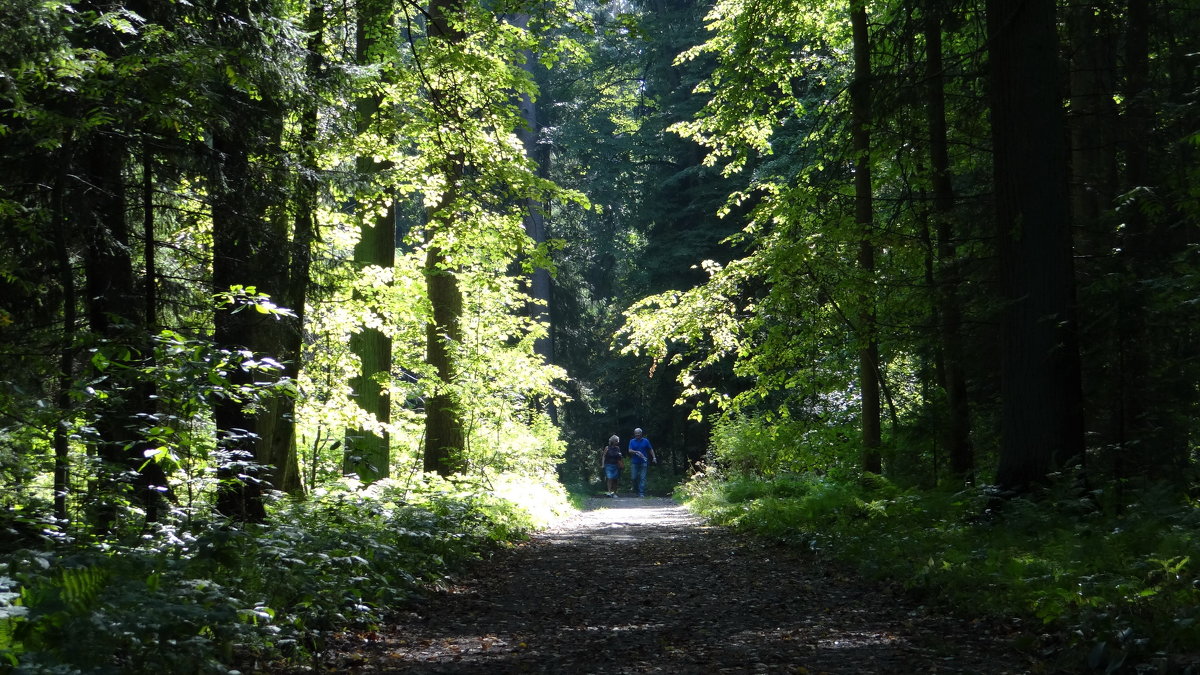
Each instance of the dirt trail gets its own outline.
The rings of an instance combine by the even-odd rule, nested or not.
[[[340,672],[464,673],[942,673],[1000,674],[1025,672],[1024,659],[984,627],[930,613],[883,594],[791,550],[739,536],[723,528],[709,527],[668,499],[597,499],[582,513],[513,550],[489,560],[468,583],[430,599],[401,624],[346,649],[336,668]]]

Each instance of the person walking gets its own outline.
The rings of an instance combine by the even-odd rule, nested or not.
[[[602,468],[604,472],[607,484],[607,492],[605,496],[612,498],[617,498],[616,491],[619,477],[623,464],[623,459],[625,454],[620,445],[620,440],[618,436],[614,435],[610,437],[608,445],[601,451],[602,457]]]
[[[631,464],[631,477],[634,490],[639,497],[644,497],[648,465],[657,462],[651,443],[644,437],[642,428],[636,428],[633,433],[634,437],[629,441],[628,448]]]

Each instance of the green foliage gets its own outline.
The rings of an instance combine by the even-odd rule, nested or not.
[[[872,578],[887,581],[926,600],[935,600],[968,615],[1023,619],[1032,633],[1047,630],[1066,639],[1069,649],[1057,655],[1069,671],[1087,666],[1101,670],[1193,653],[1200,647],[1200,633],[1196,629],[1200,604],[1200,547],[1192,534],[1200,516],[1197,503],[1181,504],[1160,491],[1129,492],[1136,500],[1124,504],[1103,491],[1061,490],[1038,498],[1003,499],[985,489],[956,492],[903,490],[879,477],[833,479],[806,474],[765,478],[742,475],[722,479],[709,476],[685,486],[692,508],[718,522],[792,542],[851,565]]]
[[[414,487],[385,482],[363,490],[350,486],[330,486],[302,501],[280,500],[274,504],[268,525],[239,528],[221,521],[175,521],[127,543],[64,543],[49,550],[20,549],[0,558],[0,655],[30,674],[75,669],[84,672],[227,672],[241,664],[277,659],[306,660],[318,657],[325,639],[334,631],[374,626],[425,590],[444,584],[449,577],[494,546],[523,538],[536,522],[526,510],[479,487],[457,486],[432,479]]]
[[[700,285],[646,297],[631,306],[617,335],[624,353],[652,359],[656,367],[671,363],[683,390],[677,402],[694,408],[693,417],[707,416],[713,409],[783,420],[791,437],[778,452],[804,469],[834,470],[857,461],[857,449],[843,439],[859,424],[859,350],[870,340],[880,345],[879,372],[895,422],[920,404],[919,381],[930,376],[921,352],[927,347],[906,328],[928,322],[932,296],[917,272],[925,263],[919,232],[928,224],[921,213],[897,210],[887,228],[856,223],[853,206],[855,158],[846,123],[851,73],[847,16],[845,3],[807,2],[763,3],[731,0],[716,3],[708,16],[706,41],[683,53],[680,62],[711,58],[714,67],[697,88],[706,100],[693,119],[676,124],[673,130],[705,148],[705,161],[738,178],[720,212],[741,227],[727,242],[738,256],[730,262],[704,261],[698,265],[709,277]],[[921,178],[908,164],[910,149],[899,150],[890,165],[891,149],[880,149],[874,176],[879,195],[907,195]],[[879,252],[872,270],[866,273],[857,259],[867,243]],[[867,315],[883,317],[890,328],[876,331]],[[803,460],[785,448],[808,446]]]
[[[643,426],[657,449],[694,457],[703,452],[705,430],[674,408],[680,387],[675,381],[677,366],[662,363],[656,369],[614,347],[611,336],[621,325],[623,308],[647,294],[703,281],[707,273],[696,265],[704,259],[724,260],[732,254],[719,242],[741,226],[716,214],[734,184],[716,168],[703,166],[696,144],[666,130],[672,125],[690,117],[704,100],[694,89],[712,67],[705,56],[680,66],[671,65],[676,55],[702,39],[707,2],[603,3],[589,6],[589,31],[569,32],[587,48],[587,60],[573,60],[540,76],[545,104],[539,111],[544,146],[554,151],[548,166],[553,180],[587,194],[592,210],[554,210],[546,228],[566,244],[555,256],[557,272],[553,304],[555,361],[568,369],[571,401],[560,407],[561,419],[571,433],[563,478],[581,491],[598,479],[595,452],[613,432],[626,438],[634,427]],[[665,474],[685,463],[663,462],[657,474]]]
[[[851,427],[822,426],[793,419],[772,420],[769,416],[744,415],[726,415],[715,421],[708,461],[714,468],[728,475],[766,477],[796,475],[819,470],[839,475],[851,470],[855,463],[842,459],[852,454],[847,451],[847,446],[852,446],[855,430]]]

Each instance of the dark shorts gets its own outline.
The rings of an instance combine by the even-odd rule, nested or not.
[[[616,479],[619,477],[620,471],[619,467],[615,464],[604,464],[605,477],[608,479]]]

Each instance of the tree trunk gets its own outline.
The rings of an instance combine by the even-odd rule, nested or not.
[[[389,334],[377,328],[364,326],[351,338],[351,347],[361,363],[359,373],[350,384],[359,407],[385,426],[391,421],[390,379],[392,368],[392,341]],[[390,475],[390,438],[388,433],[359,428],[348,432],[346,437],[344,471],[358,475],[361,480],[368,483]],[[356,28],[356,61],[363,66],[379,64],[383,58],[381,51],[388,48],[388,40],[392,37],[393,0],[364,0],[358,3],[358,20]],[[389,196],[384,196],[389,202],[380,216],[362,216],[360,223],[360,238],[354,249],[355,267],[377,266],[390,269],[395,265],[395,207]],[[357,104],[359,133],[368,131],[377,120],[381,99],[377,96],[360,99]],[[376,162],[370,157],[360,157],[357,161],[357,170],[367,183],[387,169],[387,164]]]
[[[1174,25],[1168,7],[1152,5],[1148,0],[1129,0],[1125,17],[1125,74],[1123,92],[1125,104],[1121,122],[1125,169],[1122,191],[1129,195],[1120,211],[1124,225],[1120,245],[1122,269],[1127,281],[1119,291],[1120,404],[1117,416],[1119,433],[1116,472],[1122,478],[1142,477],[1162,481],[1178,481],[1187,473],[1190,415],[1179,413],[1192,407],[1196,397],[1195,382],[1183,365],[1191,361],[1192,341],[1175,329],[1174,313],[1151,309],[1160,301],[1161,279],[1170,273],[1173,258],[1195,240],[1188,233],[1190,220],[1175,213],[1163,213],[1162,187],[1165,182],[1174,182],[1193,169],[1186,144],[1159,158],[1151,153],[1162,144],[1155,139],[1156,118],[1151,75],[1151,63],[1164,64],[1173,77],[1178,75],[1174,57],[1152,60],[1151,31],[1155,9],[1162,10],[1165,31],[1169,33]],[[1176,101],[1191,85],[1182,87],[1172,78],[1169,97]],[[1193,131],[1175,128],[1162,130],[1180,139]]]
[[[970,437],[970,412],[967,397],[961,329],[961,312],[957,255],[953,229],[954,193],[951,179],[948,147],[942,51],[942,20],[938,0],[928,0],[924,25],[927,66],[927,124],[930,141],[934,218],[936,224],[937,260],[935,280],[940,336],[941,385],[945,393],[948,411],[947,428],[942,439],[943,450],[949,458],[950,470],[956,479],[972,481],[974,472],[974,459]]]
[[[1065,134],[1061,97],[1057,86],[1058,46],[1054,0],[1029,0],[1019,3],[989,0],[987,6],[990,60],[995,193],[1002,310],[1001,323],[1001,454],[996,480],[1006,488],[1021,490],[1048,479],[1048,474],[1083,460],[1082,399],[1075,308],[1072,250],[1067,186]]]
[[[155,233],[154,186],[154,154],[148,143],[144,143],[142,150],[142,200],[143,212],[142,233],[144,257],[143,281],[144,285],[144,322],[148,333],[155,334],[159,329],[158,306],[158,294],[157,249]]]
[[[232,88],[225,89],[233,125],[213,131],[214,164],[211,182],[213,234],[213,284],[218,291],[227,291],[233,286],[253,287],[279,301],[287,295],[289,267],[288,222],[281,208],[269,209],[282,179],[279,172],[255,164],[250,157],[256,154],[277,155],[282,124],[279,110],[268,100],[255,100]],[[222,513],[238,520],[261,521],[266,515],[261,493],[264,486],[292,492],[300,488],[288,402],[269,401],[266,410],[258,414],[246,409],[243,402],[223,398],[214,404],[219,449],[229,454],[230,463],[221,471],[226,483],[219,492],[217,506]],[[277,318],[256,312],[221,308],[214,315],[214,340],[223,349],[240,350],[286,359],[284,334],[289,330]],[[241,367],[229,373],[234,385],[252,385],[254,375]]]
[[[453,390],[457,374],[451,348],[462,341],[461,322],[463,300],[455,275],[446,266],[445,256],[436,244],[430,243],[427,250],[425,268],[427,291],[433,314],[432,319],[426,328],[427,362],[436,369],[438,380],[435,384],[435,391],[425,399],[426,414],[424,470],[446,475],[461,472],[465,467],[463,452],[465,448],[465,436],[458,397]]]
[[[255,323],[254,351],[274,357],[283,367],[278,377],[295,380],[299,372],[304,314],[304,290],[308,283],[308,261],[311,233],[296,232],[288,198],[291,177],[282,161],[269,161],[255,167],[255,173],[260,176],[259,183],[265,187],[263,199],[265,222],[257,236],[264,242],[252,273],[256,275],[258,289],[269,294],[276,304],[292,310],[293,316],[272,316]],[[296,495],[302,490],[297,458],[295,425],[296,401],[291,396],[272,396],[258,415],[257,424],[259,439],[257,455],[259,463],[271,467],[267,475],[271,488]],[[264,129],[260,135],[265,145],[260,152],[270,157],[281,157],[285,154],[282,145],[283,119],[273,102],[266,101],[259,107]]]
[[[1071,49],[1069,85],[1070,93],[1068,124],[1070,143],[1070,170],[1071,214],[1077,231],[1085,234],[1089,243],[1101,236],[1100,215],[1112,207],[1116,188],[1116,145],[1114,135],[1116,117],[1114,76],[1116,39],[1106,12],[1098,9],[1094,3],[1079,3],[1070,5],[1067,16]],[[1099,255],[1108,253],[1112,241],[1102,240],[1088,247]]]
[[[525,127],[517,131],[522,142],[527,156],[538,165],[538,175],[543,178],[548,178],[548,148],[538,143],[540,131],[537,101],[527,94],[522,94],[518,104]],[[549,326],[550,320],[549,308],[551,300],[551,278],[548,270],[540,267],[535,269],[530,279],[531,290],[530,294],[535,302],[531,307],[531,316]],[[546,243],[547,237],[543,210],[546,205],[530,198],[525,217],[525,232],[535,244],[540,245]],[[535,342],[535,351],[548,362],[553,359],[552,341],[548,335]],[[535,79],[537,59],[531,51],[525,50],[523,68]],[[523,29],[528,26],[529,14],[520,14],[512,17],[512,24]]]
[[[1153,382],[1151,349],[1155,341],[1148,328],[1146,294],[1139,282],[1156,273],[1149,265],[1155,235],[1153,223],[1143,208],[1145,194],[1139,193],[1122,212],[1126,227],[1122,250],[1124,272],[1130,280],[1118,293],[1118,405],[1115,414],[1117,451],[1114,458],[1114,475],[1121,480],[1143,472],[1154,462],[1139,460],[1137,449],[1149,449],[1153,432],[1149,402]],[[1152,121],[1149,100],[1149,0],[1129,0],[1126,14],[1124,99],[1125,107],[1122,119],[1125,172],[1123,188],[1126,192],[1149,187],[1151,183],[1149,155]]]
[[[53,232],[58,278],[62,294],[62,340],[59,352],[59,370],[57,377],[55,403],[59,418],[53,429],[52,442],[54,451],[53,496],[55,517],[64,528],[68,523],[68,499],[70,491],[69,432],[66,421],[73,417],[71,394],[75,364],[75,344],[77,329],[77,294],[75,276],[68,244],[67,222],[65,214],[64,193],[68,169],[66,161],[60,158],[58,171],[52,189]]]
[[[143,264],[143,328],[145,335],[143,339],[146,349],[143,360],[148,366],[154,366],[151,339],[159,331],[158,282],[155,229],[154,188],[154,154],[148,143],[144,143],[142,149],[142,216]],[[134,456],[138,463],[139,477],[136,487],[141,502],[146,510],[146,521],[157,522],[165,505],[163,498],[175,499],[166,472],[158,461],[146,462],[144,457]],[[143,389],[146,398],[143,402],[143,412],[157,420],[159,412],[157,382],[144,382]],[[148,444],[142,446],[148,449]]]
[[[461,322],[463,299],[455,275],[448,267],[446,257],[437,238],[438,233],[452,227],[457,198],[453,186],[462,178],[462,158],[452,153],[446,159],[446,192],[436,206],[430,209],[426,242],[427,251],[424,271],[432,314],[426,329],[427,362],[437,371],[437,381],[425,404],[426,415],[424,469],[446,476],[465,469],[464,455],[466,436],[463,426],[460,403],[453,389],[457,377],[451,348],[462,341]],[[461,31],[450,27],[446,18],[462,12],[462,0],[434,0],[429,7],[429,40],[453,44],[465,38]]]
[[[871,104],[870,87],[870,47],[865,0],[851,0],[850,9],[855,69],[850,91],[852,112],[852,136],[855,170],[855,220],[861,234],[858,261],[863,274],[863,288],[858,316],[859,332],[859,368],[862,408],[863,469],[868,472],[882,473],[881,444],[880,367],[875,322],[873,280],[875,272],[875,253],[873,241],[873,204],[870,147]]]
[[[132,484],[135,500],[145,508],[147,519],[156,520],[167,477],[158,463],[146,461],[145,452],[151,445],[141,437],[142,415],[151,412],[153,384],[138,376],[136,366],[144,364],[144,355],[150,352],[149,332],[142,311],[147,306],[135,282],[124,172],[129,155],[127,144],[116,130],[109,129],[95,133],[85,144],[81,167],[80,232],[84,238],[85,305],[88,324],[97,342],[98,353],[112,362],[99,367],[95,375],[104,377],[110,394],[96,423],[98,456],[103,460],[98,481],[99,493],[93,520],[98,530],[106,533],[114,524],[122,486]]]
[[[247,130],[231,129],[216,132],[213,136],[214,168],[211,182],[213,238],[213,282],[215,290],[226,291],[235,285],[254,286],[256,280],[252,265],[254,250],[262,245],[255,237],[261,221],[261,211],[250,197],[251,191],[245,187],[255,185],[250,172],[250,149],[246,146]],[[221,459],[218,476],[223,482],[218,491],[216,506],[219,512],[235,520],[257,522],[266,519],[262,491],[263,472],[257,464],[257,419],[239,401],[221,398],[213,404],[218,450],[227,455]],[[229,308],[221,308],[214,313],[214,342],[223,349],[253,349],[254,323],[263,319],[254,312],[234,312]],[[235,386],[251,384],[252,375],[239,367],[231,371],[228,377]],[[232,89],[227,89],[231,97],[239,97]]]
[[[316,99],[308,99],[299,116],[299,174],[295,180],[293,201],[295,210],[285,302],[295,313],[295,317],[284,319],[285,375],[295,380],[299,375],[303,344],[303,333],[311,274],[312,246],[317,234],[316,214],[318,198],[318,164],[316,154],[318,135],[318,112]],[[317,83],[324,75],[323,47],[325,26],[324,2],[320,0],[310,2],[305,27],[308,36],[305,75],[308,82]],[[278,416],[289,424],[288,442],[292,447],[292,456],[297,458],[295,491],[303,490],[303,480],[299,469],[294,420],[295,402],[288,398],[288,408]]]

